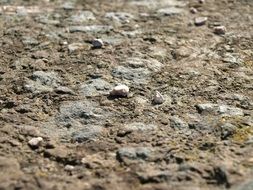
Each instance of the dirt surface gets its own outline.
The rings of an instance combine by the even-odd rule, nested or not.
[[[124,190],[128,189],[149,190],[203,190],[213,189],[253,190],[253,30],[253,0],[247,0],[90,0],[39,0],[0,0],[0,183],[0,189],[53,189]],[[130,90],[127,97],[112,97],[108,94],[117,84],[126,84]],[[103,40],[103,46],[96,48],[96,43],[91,44],[96,37]],[[162,96],[159,102],[153,100],[157,90]]]

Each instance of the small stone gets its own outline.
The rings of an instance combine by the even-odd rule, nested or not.
[[[35,138],[31,138],[33,139],[29,140],[28,144],[32,147],[34,148],[38,148],[41,144],[43,142],[43,138],[41,137],[37,137]]]
[[[139,122],[135,122],[127,124],[123,127],[127,130],[130,131],[149,131],[156,130],[158,127],[155,125],[151,124],[147,124]]]
[[[104,44],[102,40],[100,39],[94,39],[92,42],[93,48],[102,48]]]
[[[205,0],[199,0],[200,5],[201,4],[205,3]]]
[[[172,128],[179,129],[187,128],[188,126],[188,124],[183,120],[177,116],[174,116],[170,118],[170,125]]]
[[[129,87],[125,85],[119,85],[115,87],[114,88],[110,93],[110,96],[116,96],[123,97],[127,97],[129,92]]]
[[[190,11],[192,14],[196,14],[198,11],[196,8],[192,7],[191,6]]]
[[[150,158],[152,150],[150,148],[146,147],[121,147],[117,152],[117,156],[116,154],[117,159],[121,162],[124,162],[128,160],[148,160],[146,159]]]
[[[160,104],[164,103],[165,99],[164,98],[160,92],[156,91],[154,96],[153,99],[153,104]]]
[[[167,8],[163,8],[158,10],[157,12],[159,15],[166,16],[178,15],[182,13],[183,11],[183,9],[175,7],[169,7]]]
[[[195,18],[195,21],[194,22],[196,26],[200,26],[205,25],[208,19],[207,17],[199,17]]]
[[[226,27],[224,26],[216,26],[218,27],[214,27],[214,33],[218,35],[224,35],[226,32]]]
[[[66,165],[64,168],[64,170],[69,172],[74,170],[76,168],[74,166],[70,165]]]

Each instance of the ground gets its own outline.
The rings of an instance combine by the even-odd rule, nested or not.
[[[253,28],[253,1],[248,0],[66,0],[0,0],[0,7],[0,154],[0,189],[44,189],[123,190],[127,189],[148,190],[154,189],[201,190],[217,189],[249,190],[253,189]],[[127,85],[130,90],[126,97],[110,97],[110,91],[119,84]],[[162,95],[160,103],[153,100],[157,90]],[[93,43],[96,38],[103,40],[102,48]],[[220,26],[224,26],[222,31],[216,32]]]

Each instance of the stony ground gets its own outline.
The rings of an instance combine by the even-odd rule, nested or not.
[[[253,0],[247,0],[75,0],[0,0],[0,167],[0,189],[53,189],[124,190],[128,189],[151,190],[175,189],[180,190],[209,190],[214,189],[253,190],[253,17]],[[130,89],[128,96],[124,98],[109,96],[109,92],[118,84],[126,84]],[[156,90],[163,94],[164,102],[157,105],[152,101]],[[93,48],[92,41],[96,38],[101,38],[104,44],[102,48]],[[221,26],[225,26],[226,31],[214,31]]]

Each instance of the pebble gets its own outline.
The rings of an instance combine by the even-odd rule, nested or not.
[[[150,124],[146,124],[141,122],[134,122],[132,123],[127,124],[123,127],[127,130],[132,131],[150,131],[155,130],[159,127],[155,125],[148,123]]]
[[[117,158],[120,162],[124,161],[123,162],[127,160],[127,159],[132,160],[146,160],[151,156],[151,152],[152,152],[150,148],[146,147],[121,147],[117,152]]]
[[[28,144],[32,147],[35,148],[39,147],[43,141],[43,138],[41,137],[37,137],[35,138],[31,138],[33,139],[29,140]]]
[[[205,3],[205,0],[199,0],[200,5],[201,4]]]
[[[160,92],[156,91],[154,96],[153,99],[153,104],[160,104],[164,103],[165,99],[164,98]]]
[[[170,118],[170,126],[175,129],[181,129],[189,127],[188,126],[188,124],[183,120],[177,116],[174,116]]]
[[[115,87],[114,88],[110,93],[111,97],[112,96],[127,97],[129,92],[129,87],[125,85],[121,85],[123,84],[119,85]]]
[[[175,7],[169,7],[167,8],[163,8],[158,10],[157,13],[160,15],[165,16],[169,16],[181,14],[183,11],[183,9]]]
[[[192,7],[191,6],[190,11],[192,14],[196,14],[198,11],[196,8]]]
[[[208,19],[207,17],[199,17],[195,18],[195,21],[194,22],[196,26],[200,26],[205,25]]]
[[[70,165],[66,165],[64,168],[65,171],[72,171],[76,168],[74,166]]]
[[[102,48],[104,44],[102,40],[100,39],[94,39],[92,42],[93,48]]]
[[[218,27],[214,27],[214,33],[218,35],[224,35],[226,32],[226,27],[224,26],[216,26]]]

